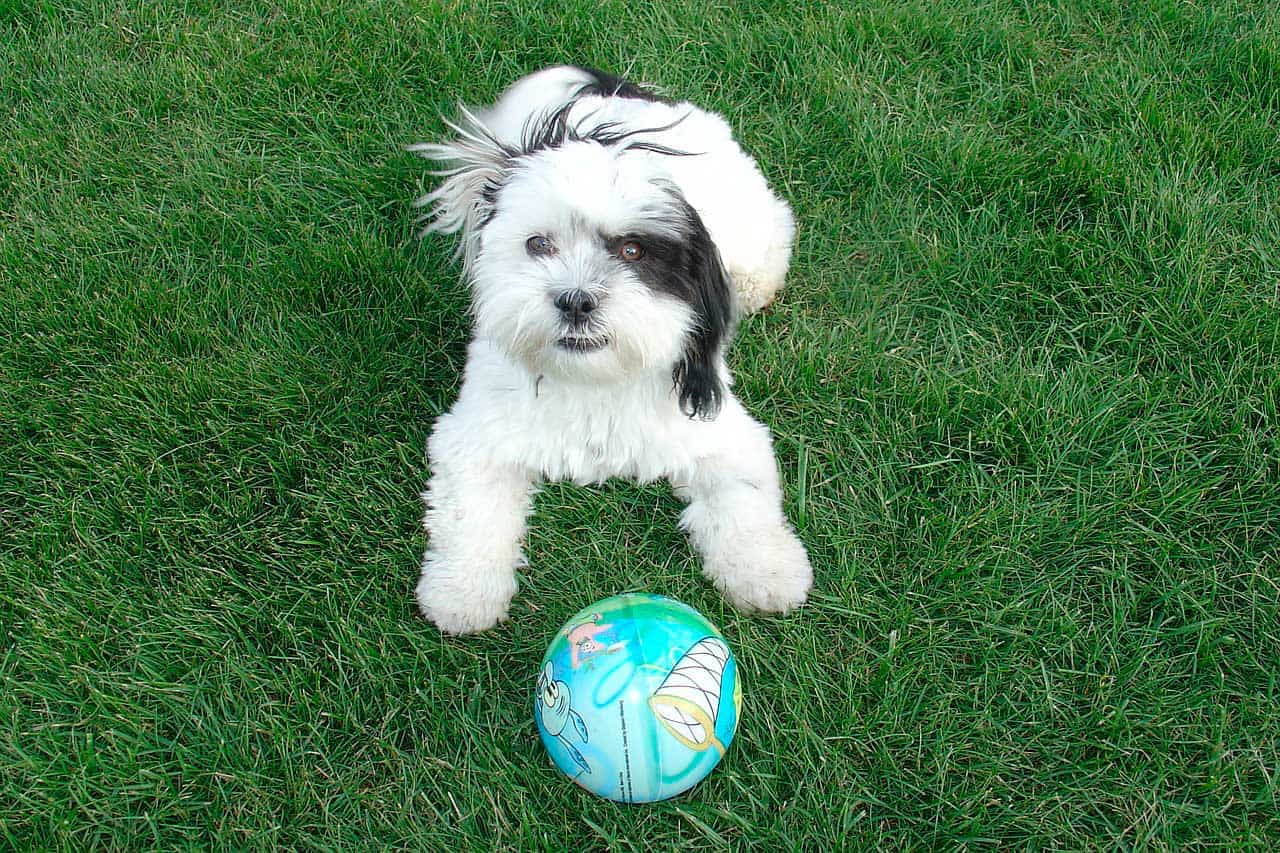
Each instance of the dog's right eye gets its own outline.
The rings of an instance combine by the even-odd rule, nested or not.
[[[554,255],[557,252],[555,246],[550,239],[542,235],[536,235],[529,238],[526,242],[526,249],[529,255],[536,257],[546,257]]]

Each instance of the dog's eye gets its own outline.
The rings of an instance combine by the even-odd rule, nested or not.
[[[634,241],[629,241],[622,244],[619,248],[617,254],[619,258],[625,261],[632,262],[637,261],[643,258],[645,254],[644,248],[638,243]]]
[[[536,235],[529,238],[526,242],[526,249],[529,255],[536,257],[547,257],[556,254],[556,247],[548,237],[541,235]]]

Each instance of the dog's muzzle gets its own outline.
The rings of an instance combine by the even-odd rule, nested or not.
[[[554,305],[560,312],[568,333],[556,341],[557,346],[563,350],[579,353],[593,352],[602,349],[608,345],[608,338],[592,331],[593,314],[599,306],[599,298],[580,288],[562,292],[554,299]]]

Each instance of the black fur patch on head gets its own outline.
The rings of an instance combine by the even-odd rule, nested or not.
[[[681,219],[680,237],[638,234],[609,237],[606,241],[611,251],[625,242],[636,241],[643,247],[644,257],[628,264],[644,283],[656,292],[670,295],[688,304],[693,312],[694,326],[687,339],[684,352],[671,373],[681,409],[688,417],[709,420],[716,418],[723,401],[724,391],[718,368],[723,347],[731,334],[735,320],[731,285],[717,249],[699,215],[673,187],[667,188],[675,197]]]
[[[653,102],[672,103],[669,99],[663,97],[646,88],[618,76],[588,66],[572,66],[594,78],[592,82],[585,84],[577,90],[577,95],[596,95],[608,97],[621,97]]]
[[[497,213],[497,201],[498,195],[504,184],[493,179],[485,183],[481,189],[480,194],[481,199],[484,203],[483,212],[477,225],[477,229],[482,229],[489,224]]]
[[[617,122],[590,123],[590,114],[571,122],[570,114],[578,102],[574,100],[565,104],[550,114],[531,118],[524,130],[521,154],[532,154],[542,150],[558,148],[570,142],[589,141],[608,147],[619,146],[626,150],[643,150],[670,156],[691,156],[694,152],[685,152],[656,143],[635,138],[642,135],[667,131],[681,123],[686,116],[682,116],[663,126],[623,130]]]

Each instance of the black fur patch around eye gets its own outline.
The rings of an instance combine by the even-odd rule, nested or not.
[[[711,420],[718,414],[725,393],[718,368],[723,345],[731,333],[735,321],[731,287],[717,249],[697,212],[678,193],[675,200],[681,220],[679,237],[638,234],[606,238],[606,245],[612,253],[630,239],[640,243],[644,250],[643,258],[626,264],[652,290],[680,299],[692,308],[694,324],[680,361],[673,367],[672,376],[682,411],[691,417]]]

